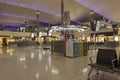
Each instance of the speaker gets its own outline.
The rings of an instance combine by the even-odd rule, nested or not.
[[[95,31],[96,29],[96,25],[95,27],[94,21],[90,21],[90,26],[92,31]]]

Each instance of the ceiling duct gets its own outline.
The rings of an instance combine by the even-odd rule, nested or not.
[[[67,27],[67,25],[70,25],[70,12],[68,11],[64,11],[64,0],[61,0],[61,25],[65,27]]]
[[[61,24],[63,24],[63,19],[64,7],[64,0],[61,0]]]

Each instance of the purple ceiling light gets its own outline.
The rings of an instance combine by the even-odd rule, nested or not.
[[[52,11],[51,13],[51,10],[47,10],[36,6],[32,6],[31,9],[36,10],[40,10],[38,11],[44,12],[50,14],[55,15],[59,17],[62,16],[58,13],[56,13]]]
[[[5,16],[9,16],[17,18],[23,18],[23,19],[27,17],[25,16],[19,16],[9,13],[0,13],[0,15]]]
[[[13,2],[9,1],[6,1],[5,4],[7,4],[21,7],[35,10],[38,10],[42,12],[50,14],[55,15],[60,17],[61,16],[60,13],[51,11],[51,10],[40,8],[39,6],[35,5],[30,7],[29,5],[25,4],[19,4],[15,2],[11,1]],[[4,3],[1,1],[0,1],[0,2]]]
[[[74,19],[76,20],[72,20],[77,23],[79,23],[77,24],[83,23],[84,19]]]
[[[7,22],[12,23],[16,23],[23,24],[24,22],[13,21],[9,20],[0,20],[0,22],[5,23],[9,23]]]
[[[101,10],[105,7],[103,6],[100,8],[99,9],[96,5],[92,5],[88,0],[75,0],[78,2],[82,4],[88,8],[92,10],[101,15],[107,19],[112,21],[113,19],[113,18],[109,16],[103,11]]]
[[[0,3],[4,3],[4,0],[0,0]]]
[[[17,18],[25,19],[26,17],[27,16],[21,16],[23,15],[19,16],[13,14],[7,13],[0,13],[0,15],[5,16],[9,16]],[[48,23],[53,24],[54,24],[56,23],[44,20],[39,20],[39,21]],[[27,19],[30,20],[36,20],[36,18],[32,17],[27,17]],[[24,21],[23,20],[23,22],[24,22]]]

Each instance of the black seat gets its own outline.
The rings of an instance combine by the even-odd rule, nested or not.
[[[103,46],[105,47],[114,48],[117,46],[117,42],[115,41],[105,41]]]
[[[111,67],[102,66],[95,63],[96,64],[88,64],[93,67],[101,68],[104,69],[102,68],[108,69]]]
[[[98,75],[99,73],[98,69],[99,70],[109,72],[113,72],[113,62],[112,61],[115,60],[116,60],[116,61],[114,61],[115,63],[114,62],[114,67],[115,67],[119,66],[117,65],[117,58],[117,54],[115,49],[98,49],[98,51],[96,59],[96,63],[93,63],[91,58],[90,57],[91,64],[89,64],[91,67],[91,69],[88,75],[88,79],[93,69],[95,69],[97,72]]]
[[[113,71],[120,74],[120,53],[119,55],[119,60],[117,60],[118,64],[118,66],[114,68],[113,67]],[[114,63],[115,66],[117,63]]]
[[[112,61],[113,59],[117,59],[117,57],[116,50],[114,49],[98,49],[98,51],[96,63],[98,65],[107,67],[112,68]],[[117,66],[117,65],[116,64],[116,66]]]

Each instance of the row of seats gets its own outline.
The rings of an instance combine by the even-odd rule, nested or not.
[[[96,59],[96,63],[93,63],[93,57],[90,57],[90,62],[92,62],[88,65],[91,66],[91,69],[88,75],[88,79],[90,79],[90,75],[92,72],[94,68],[97,72],[97,74],[99,74],[99,70],[107,72],[120,74],[120,61],[117,56],[116,50],[114,49],[98,49],[98,51]]]

